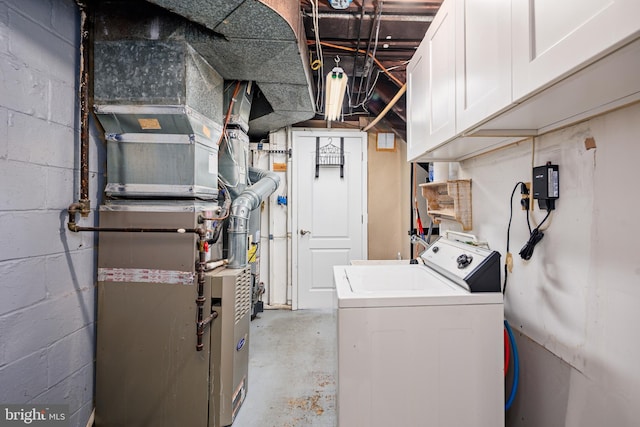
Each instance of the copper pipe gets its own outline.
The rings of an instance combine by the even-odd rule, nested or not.
[[[79,206],[78,212],[84,217],[88,217],[90,210],[89,187],[89,96],[90,42],[89,2],[85,0],[76,0],[80,13],[81,26],[80,31],[80,60],[78,97],[80,101],[80,198],[78,202]]]
[[[234,91],[232,95],[227,113],[224,121],[223,126],[222,132],[217,145],[220,146],[224,137],[225,133],[232,111],[235,101],[240,89],[241,85],[241,81],[237,81]]]

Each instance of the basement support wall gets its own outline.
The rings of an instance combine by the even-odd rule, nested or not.
[[[66,208],[77,199],[79,187],[79,116],[77,98],[79,31],[79,14],[74,0],[1,0],[0,5],[0,354],[0,403],[17,403],[68,404],[70,411],[70,426],[85,426],[93,407],[95,272],[96,249],[93,233],[72,233],[66,229]],[[90,181],[91,215],[81,220],[84,225],[95,225],[95,207],[100,202],[103,183],[104,152],[93,128],[91,140]]]
[[[505,307],[506,317],[511,323],[520,345],[522,381],[513,407],[507,417],[507,426],[547,427],[554,426],[578,427],[635,426],[640,418],[640,342],[637,338],[637,326],[640,322],[640,256],[638,252],[637,234],[640,199],[637,195],[637,173],[640,156],[640,103],[595,118],[586,122],[536,138],[535,165],[543,165],[548,161],[560,165],[560,197],[543,240],[537,245],[530,261],[522,261],[517,254],[528,238],[526,219],[518,200],[514,200],[514,216],[511,234],[511,250],[514,255],[514,269],[509,278]],[[472,179],[474,232],[504,256],[511,190],[517,181],[531,181],[532,141],[528,140],[516,145],[462,162],[459,177]],[[586,149],[584,140],[589,137],[594,137],[597,149]],[[533,216],[540,222],[544,213],[536,209]]]

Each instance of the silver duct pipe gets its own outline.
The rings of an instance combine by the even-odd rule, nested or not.
[[[228,231],[229,246],[228,249],[228,257],[229,261],[228,268],[237,269],[244,268],[247,264],[247,244],[248,222],[251,211],[258,208],[263,198],[267,197],[277,190],[280,182],[279,176],[272,172],[250,167],[249,170],[249,180],[255,183],[244,190],[232,203]]]

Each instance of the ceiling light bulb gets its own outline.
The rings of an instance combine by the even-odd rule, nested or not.
[[[383,48],[387,49],[388,47],[389,49],[389,44],[388,43],[384,43],[383,46]]]

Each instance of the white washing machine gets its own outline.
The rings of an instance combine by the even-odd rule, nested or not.
[[[500,291],[499,253],[441,238],[425,251],[418,265],[367,265],[335,266],[334,271],[338,311],[338,370],[337,401],[338,427],[419,427],[504,427],[503,295]]]

